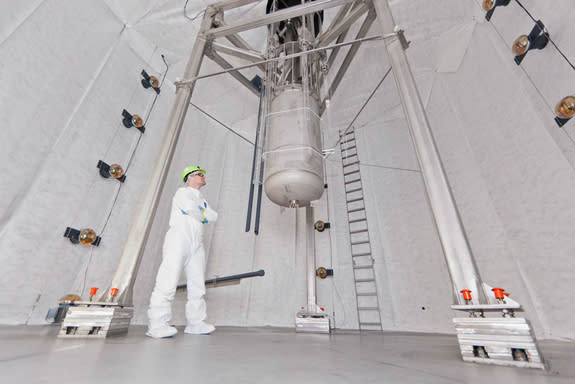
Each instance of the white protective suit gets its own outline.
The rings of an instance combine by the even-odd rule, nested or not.
[[[202,323],[206,317],[205,288],[205,273],[206,261],[202,238],[205,224],[215,222],[218,215],[208,204],[198,189],[187,186],[178,189],[173,198],[170,219],[169,223],[170,227],[166,235],[163,247],[163,259],[158,271],[156,282],[150,301],[150,306],[148,311],[149,325],[148,333],[160,337],[171,336],[177,332],[173,327],[167,327],[172,317],[171,305],[175,295],[178,282],[182,269],[184,269],[187,277],[187,301],[185,312],[189,328]],[[168,328],[174,330],[171,334]]]

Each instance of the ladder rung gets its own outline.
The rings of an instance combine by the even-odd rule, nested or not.
[[[352,246],[355,245],[368,244],[371,242],[367,241],[360,241],[356,242],[352,242],[351,244]]]
[[[377,296],[377,293],[375,292],[360,292],[362,293],[358,293],[355,295],[360,296]]]
[[[362,230],[358,230],[350,231],[350,234],[355,234],[359,233],[368,232],[368,229],[360,229]]]
[[[350,220],[349,222],[350,224],[364,221],[367,221],[367,218],[362,218],[360,219]]]
[[[358,198],[352,199],[345,201],[348,203],[350,203],[359,201],[363,200],[363,197]]]
[[[363,208],[359,208],[346,211],[349,213],[351,213],[358,212],[366,209],[362,207]]]
[[[358,307],[358,310],[362,310],[366,311],[371,310],[379,310],[379,308],[377,307]]]
[[[356,279],[355,281],[356,283],[367,282],[373,282],[376,280],[372,278],[367,278],[365,279]]]
[[[345,193],[349,193],[347,194],[357,192],[362,190],[361,186],[360,188],[350,189],[352,190],[346,190]]]
[[[349,135],[353,135],[354,133],[354,131],[352,131],[342,134],[339,135],[342,137],[344,137]]]
[[[363,252],[365,253],[356,254],[352,254],[352,257],[358,257],[371,255],[371,252]]]
[[[358,170],[354,170],[343,174],[345,176],[351,175],[357,173],[361,172],[360,171],[359,168]]]
[[[341,141],[340,144],[341,145],[346,144],[352,141],[355,141],[355,138],[350,138],[352,139],[349,139],[345,141]]]
[[[353,269],[371,269],[373,268],[373,264],[369,264],[367,265],[353,266]]]
[[[359,322],[360,326],[364,325],[367,326],[376,326],[381,327],[381,324],[380,323],[372,322]]]
[[[355,162],[351,162],[347,164],[344,164],[343,167],[346,167],[354,165],[359,164],[359,161],[353,161]]]
[[[344,184],[347,185],[358,182],[362,181],[361,180],[361,174],[359,178],[349,181],[344,181]]]
[[[346,151],[351,150],[357,148],[357,146],[356,145],[352,145],[352,146],[344,148],[341,148],[342,151]]]
[[[343,161],[344,160],[355,156],[357,157],[358,156],[357,153],[353,153],[355,154],[351,154],[347,156],[342,156]]]

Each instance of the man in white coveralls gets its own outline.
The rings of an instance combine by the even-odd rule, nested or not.
[[[205,322],[206,315],[205,290],[205,271],[206,261],[202,238],[205,224],[215,222],[217,218],[217,213],[208,204],[200,192],[200,188],[206,185],[205,177],[206,171],[198,166],[188,166],[182,173],[182,180],[186,185],[178,189],[173,198],[168,231],[165,238],[163,248],[163,259],[159,268],[154,289],[151,296],[148,314],[149,319],[147,336],[155,338],[165,338],[174,336],[177,332],[176,328],[169,325],[172,317],[171,305],[175,295],[179,277],[183,267],[187,277],[187,301],[185,310],[187,325],[184,332],[190,334],[209,334],[215,330],[214,326]]]

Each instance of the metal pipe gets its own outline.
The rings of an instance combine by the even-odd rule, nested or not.
[[[242,279],[260,276],[264,276],[266,272],[262,269],[257,271],[239,274],[232,275],[221,277],[216,277],[212,279],[205,280],[205,285],[217,285],[217,283],[220,283],[234,281],[238,281]],[[177,289],[183,289],[187,288],[187,284],[179,285],[178,284]]]
[[[306,267],[307,289],[307,307],[308,312],[317,312],[316,276],[315,259],[315,241],[314,218],[314,208],[310,205],[305,207],[306,217],[305,225],[306,239]]]
[[[254,179],[256,167],[256,163],[258,154],[258,144],[261,127],[262,117],[263,97],[263,93],[260,93],[260,97],[258,111],[258,117],[256,129],[256,133],[252,164],[252,167],[250,181],[250,188],[248,204],[248,209],[247,213],[246,222],[245,232],[249,232],[251,225],[252,208],[253,204],[254,188]]]
[[[406,56],[399,37],[395,36],[385,40],[385,45],[393,72],[416,151],[427,193],[443,248],[453,285],[453,295],[456,303],[464,304],[459,291],[463,289],[468,289],[475,293],[473,297],[473,304],[488,304],[487,296],[483,289],[483,285],[473,259],[472,253],[446,176],[437,147]],[[373,0],[375,8],[383,33],[389,34],[394,32],[395,23],[387,0]]]
[[[189,87],[179,88],[176,92],[176,97],[154,164],[144,190],[140,198],[137,209],[120,258],[119,263],[111,283],[111,288],[118,288],[116,302],[126,305],[131,305],[133,296],[132,291],[134,283],[159,200],[186,114],[194,87],[193,82]],[[214,8],[208,7],[204,15],[200,30],[184,73],[184,77],[194,77],[199,73],[206,45],[205,31],[211,26],[213,18],[216,12]],[[98,301],[112,301],[109,293],[103,292]]]
[[[358,7],[351,11],[349,15],[338,23],[337,25],[333,25],[325,32],[319,36],[318,41],[318,46],[323,46],[330,43],[334,40],[341,34],[349,29],[349,27],[359,19],[368,9],[368,5],[364,3]]]

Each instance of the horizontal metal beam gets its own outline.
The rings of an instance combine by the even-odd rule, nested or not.
[[[227,72],[242,84],[245,86],[257,96],[260,97],[260,91],[243,75],[237,71],[231,71]],[[219,65],[224,69],[230,69],[234,66],[227,61],[215,51],[210,52],[206,55],[213,61]]]
[[[385,38],[382,36],[378,35],[363,38],[339,44],[335,44],[330,46],[317,48],[288,55],[280,57],[268,59],[258,63],[249,64],[235,67],[224,70],[197,76],[179,81],[175,82],[176,87],[186,86],[193,83],[199,79],[212,77],[226,73],[253,67],[262,64],[284,60],[286,60],[312,53],[344,46],[351,45],[356,46],[363,42],[378,40]]]
[[[252,51],[257,51],[251,47],[248,42],[244,40],[241,36],[235,34],[231,34],[225,36],[227,40],[231,42],[233,45],[241,49]],[[266,69],[265,65],[258,65],[258,66],[265,74],[266,70]]]
[[[256,16],[244,22],[213,28],[207,32],[206,36],[209,38],[216,38],[244,31],[275,23],[284,20],[300,16],[330,8],[346,4],[355,0],[318,0],[313,2],[309,2],[301,5],[287,8],[261,16]]]
[[[212,48],[218,52],[227,54],[243,59],[247,60],[251,62],[258,62],[266,59],[261,53],[256,51],[248,50],[230,46],[216,42],[212,42]]]

